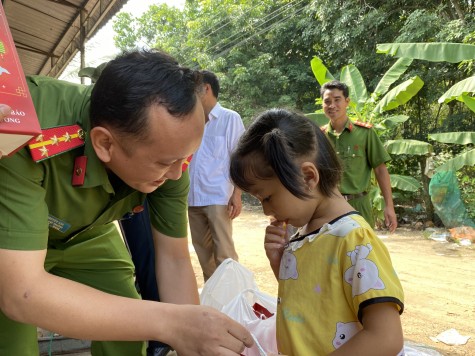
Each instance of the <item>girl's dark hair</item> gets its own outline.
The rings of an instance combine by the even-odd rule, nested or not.
[[[164,52],[156,50],[142,50],[123,54],[108,63],[98,79],[92,91],[91,98],[91,127],[102,126],[111,127],[120,133],[140,139],[147,137],[149,125],[148,120],[148,110],[153,105],[163,105],[172,116],[179,118],[189,114],[194,109],[201,84],[201,74],[197,71],[180,66],[174,58]]]
[[[235,185],[244,191],[249,191],[256,179],[270,179],[277,176],[283,186],[295,196],[302,199],[309,198],[303,176],[300,170],[300,162],[309,161],[314,163],[319,173],[319,181],[318,186],[322,194],[329,197],[333,194],[334,189],[339,183],[341,175],[341,166],[338,158],[330,142],[318,126],[304,115],[284,109],[270,109],[260,114],[241,137],[237,147],[231,156],[230,167],[230,176]]]

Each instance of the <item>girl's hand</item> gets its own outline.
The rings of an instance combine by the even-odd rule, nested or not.
[[[286,229],[286,223],[282,221],[273,220],[266,228],[264,243],[264,247],[271,266],[277,278],[279,271],[280,263],[282,256],[284,248],[288,241],[288,237]]]

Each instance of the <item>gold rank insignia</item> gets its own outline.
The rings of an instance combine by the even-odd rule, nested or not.
[[[66,126],[61,126],[42,130],[41,134],[31,139],[28,144],[33,161],[38,162],[60,154],[82,146],[85,144],[85,131],[78,125],[70,125]]]
[[[371,124],[366,122],[358,121],[354,121],[354,123],[355,125],[367,128],[371,128],[374,126]]]

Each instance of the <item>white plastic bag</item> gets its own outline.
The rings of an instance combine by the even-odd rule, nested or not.
[[[238,262],[230,258],[228,258],[221,263],[212,275],[206,282],[200,295],[200,301],[202,305],[210,306],[221,311],[224,305],[228,303],[241,292],[247,289],[252,289],[259,290],[254,280],[253,273]]]
[[[243,291],[222,308],[222,312],[226,314],[237,321],[253,334],[256,344],[252,347],[245,350],[243,355],[250,356],[261,356],[270,353],[277,354],[276,333],[276,311],[277,299],[262,292],[257,289],[248,289]],[[263,350],[260,350],[257,344],[258,343]]]
[[[276,335],[276,308],[277,302],[276,298],[268,295],[259,290],[254,280],[254,276],[252,272],[238,262],[228,258],[220,264],[214,273],[205,284],[200,295],[201,304],[209,306],[221,311],[247,328],[255,337],[256,343],[252,348],[246,349],[243,355],[250,356],[262,356],[269,352],[277,354]],[[257,343],[262,346],[264,352],[260,351]]]

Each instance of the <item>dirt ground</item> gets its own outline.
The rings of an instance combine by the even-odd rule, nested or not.
[[[383,238],[391,254],[392,259],[405,291],[405,310],[402,316],[405,340],[430,347],[445,355],[475,355],[475,245],[461,247],[452,243],[443,243],[428,239],[422,231],[415,231],[405,228],[398,228],[394,234],[389,235],[385,232],[377,231],[378,235]],[[233,234],[241,264],[253,271],[257,285],[263,291],[273,295],[277,295],[277,283],[268,265],[263,246],[264,230],[267,225],[268,220],[259,209],[246,207],[238,218],[234,221]],[[471,337],[465,345],[450,346],[440,342],[434,342],[429,338],[449,329],[455,329],[462,335]],[[193,264],[200,288],[204,284],[196,254],[192,251]]]

